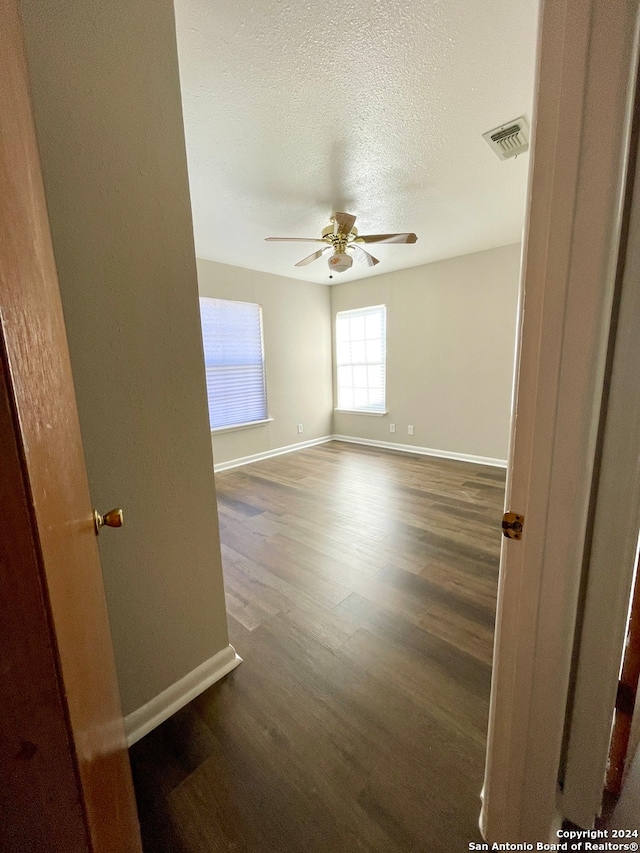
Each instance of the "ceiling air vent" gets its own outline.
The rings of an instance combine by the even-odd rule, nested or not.
[[[483,134],[483,137],[496,153],[500,160],[504,160],[515,157],[527,151],[529,146],[529,128],[525,118],[520,117]]]

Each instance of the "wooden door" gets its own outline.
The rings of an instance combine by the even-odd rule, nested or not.
[[[0,421],[0,849],[5,853],[16,851],[134,853],[141,850],[134,797],[72,379],[28,91],[26,63],[16,0],[0,0]]]
[[[632,724],[634,715],[637,711],[637,698],[640,679],[640,566],[636,571],[636,576],[630,614],[621,675],[618,687],[607,769],[605,791],[617,798],[621,793],[628,766],[634,755],[629,753],[631,742]]]

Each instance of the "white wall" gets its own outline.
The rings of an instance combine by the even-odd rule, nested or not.
[[[330,287],[198,259],[198,278],[200,293],[204,296],[259,303],[263,306],[263,325],[268,407],[272,423],[246,429],[213,434],[214,462],[221,463],[332,434],[333,393],[332,384]],[[300,422],[304,425],[302,435],[297,434],[297,426]]]
[[[228,645],[199,319],[196,273],[184,147],[172,0],[85,0],[81,2],[24,0],[23,8],[37,129],[91,489],[96,508],[123,507],[126,521],[123,530],[105,530],[100,537],[100,549],[124,713],[131,713]]]
[[[334,413],[334,433],[496,459],[506,460],[509,434],[511,393],[515,351],[515,331],[521,245],[515,244],[331,287],[332,313],[377,304],[387,305],[387,416]],[[389,434],[389,423],[396,423],[396,434]],[[414,436],[408,436],[407,427],[411,424],[415,429]]]

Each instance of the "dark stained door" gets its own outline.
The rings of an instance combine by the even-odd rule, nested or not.
[[[136,853],[141,847],[100,567],[63,320],[30,105],[21,29],[16,0],[0,0],[0,447],[0,849],[5,853],[17,851]]]
[[[636,574],[622,668],[616,703],[607,770],[605,790],[616,797],[620,796],[630,761],[634,758],[629,752],[634,714],[639,713],[637,696],[640,679],[640,566]]]

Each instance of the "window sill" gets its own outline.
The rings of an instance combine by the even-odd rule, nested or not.
[[[388,414],[388,410],[380,411],[371,411],[362,409],[354,410],[335,408],[334,412],[338,413],[351,414],[367,415],[369,416],[380,417],[384,416]]]
[[[273,421],[273,418],[267,418],[261,420],[232,425],[218,427],[210,430],[212,435],[255,427],[264,425]]]

